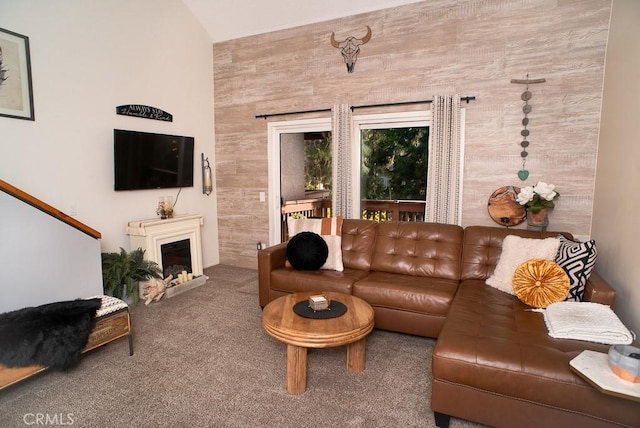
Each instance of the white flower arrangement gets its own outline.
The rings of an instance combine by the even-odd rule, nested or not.
[[[521,205],[526,206],[535,214],[539,213],[542,208],[545,207],[552,210],[555,206],[554,201],[559,195],[559,193],[555,191],[555,185],[543,182],[539,182],[534,186],[528,186],[521,189],[516,198],[517,202]]]

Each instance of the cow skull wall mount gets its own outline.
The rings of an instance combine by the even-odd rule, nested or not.
[[[345,40],[340,42],[336,41],[334,32],[332,32],[330,41],[332,46],[340,49],[346,65],[348,73],[353,73],[357,57],[360,51],[360,46],[366,44],[371,38],[372,33],[371,28],[367,25],[367,32],[365,36],[360,39],[358,39],[352,36],[347,37]]]

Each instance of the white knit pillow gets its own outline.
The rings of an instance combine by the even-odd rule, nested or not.
[[[540,239],[523,238],[515,235],[509,235],[504,238],[502,246],[502,251],[497,265],[492,275],[486,280],[486,284],[509,294],[515,295],[513,288],[512,280],[517,267],[521,264],[531,259],[540,258],[553,261],[560,245],[560,240],[555,237]]]

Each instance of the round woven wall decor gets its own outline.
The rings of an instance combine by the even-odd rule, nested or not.
[[[524,221],[527,213],[525,207],[519,204],[516,199],[517,195],[520,191],[520,187],[510,186],[503,186],[494,191],[490,197],[488,203],[488,211],[491,218],[497,223],[503,226],[508,227],[518,225]]]

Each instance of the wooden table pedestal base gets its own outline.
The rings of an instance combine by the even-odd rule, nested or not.
[[[306,391],[307,375],[307,356],[308,348],[325,348],[346,345],[347,349],[347,371],[355,373],[365,370],[366,337],[374,327],[374,313],[372,308],[363,300],[353,296],[336,293],[322,293],[332,300],[339,301],[347,306],[347,312],[339,317],[328,319],[315,319],[305,318],[295,314],[292,308],[298,302],[308,299],[309,295],[318,293],[299,293],[281,297],[269,303],[263,310],[263,327],[268,334],[287,345],[287,392],[296,396]]]

